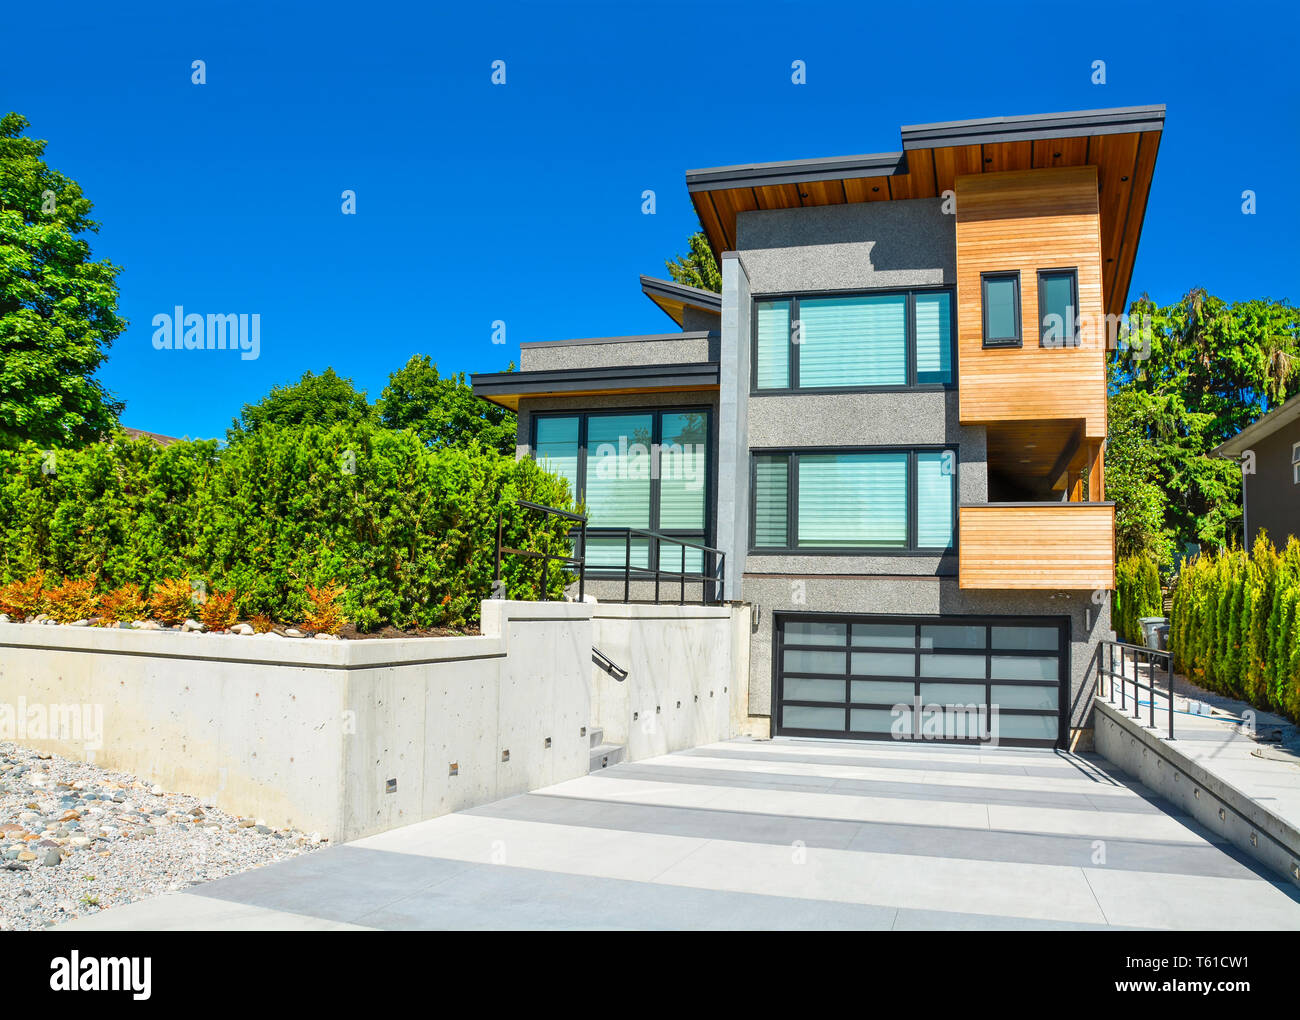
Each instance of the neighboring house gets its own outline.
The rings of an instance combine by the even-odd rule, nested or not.
[[[169,446],[182,441],[181,439],[132,428],[122,427],[121,431],[125,433],[129,438],[134,440],[143,439],[149,439],[157,445],[164,447]]]
[[[1164,118],[1163,106],[936,124],[902,129],[902,153],[744,165],[687,172],[688,191],[722,269],[722,295],[642,277],[642,290],[676,322],[678,333],[523,344],[521,371],[473,376],[475,393],[518,412],[518,449],[568,478],[590,514],[589,575],[588,589],[602,599],[623,599],[623,562],[679,571],[683,547],[625,530],[640,529],[712,546],[724,553],[722,597],[759,607],[750,649],[750,713],[769,719],[772,734],[857,738],[897,736],[900,703],[995,707],[1001,743],[1064,747],[1088,719],[1096,643],[1110,635],[1108,590],[1114,587],[1114,507],[1104,500],[1103,444],[1106,434],[1105,317],[1123,314]],[[925,735],[970,739],[969,721],[954,710]],[[716,556],[687,548],[686,571],[714,573]],[[630,583],[632,599],[652,597],[649,580]],[[662,594],[680,594],[680,581],[666,574]]]
[[[1252,545],[1260,530],[1265,530],[1276,547],[1282,548],[1290,535],[1300,536],[1300,395],[1297,395],[1255,422],[1213,451],[1214,455],[1248,459],[1243,462],[1244,500],[1248,546]]]

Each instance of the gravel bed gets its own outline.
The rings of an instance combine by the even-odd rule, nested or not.
[[[319,835],[272,828],[255,819],[241,818],[202,803],[198,797],[168,792],[123,773],[42,753],[11,743],[0,742],[0,930],[37,930],[126,903],[184,888],[308,852],[326,843]]]

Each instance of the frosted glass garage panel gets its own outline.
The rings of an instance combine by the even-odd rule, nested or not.
[[[903,676],[910,677],[915,675],[915,656],[909,653],[852,652],[851,672],[858,676]]]
[[[860,733],[875,733],[895,735],[906,735],[912,732],[914,720],[910,711],[896,714],[890,709],[850,709],[850,730]]]
[[[1059,644],[1059,630],[1054,627],[1037,627],[993,626],[992,631],[992,647],[996,650],[1028,650],[1057,651]]]
[[[800,621],[792,620],[786,622],[784,628],[785,640],[787,644],[806,645],[827,645],[842,646],[846,644],[846,623],[840,622]]]
[[[983,684],[938,683],[924,683],[920,684],[920,695],[924,705],[963,705],[972,704],[981,705],[985,704],[985,688]]]
[[[845,651],[820,651],[793,649],[785,649],[782,668],[787,672],[798,673],[817,673],[842,675],[845,671]]]
[[[1057,681],[1059,677],[1059,659],[1055,656],[1007,656],[994,654],[992,658],[991,678],[996,679],[1015,679]]]
[[[935,654],[921,654],[920,675],[924,677],[945,678],[976,678],[981,679],[985,677],[986,660],[984,654],[974,655],[952,654],[945,655]]]
[[[1001,708],[1030,709],[1055,712],[1059,706],[1059,688],[1054,686],[1002,685],[993,684],[992,689],[992,704]]]
[[[783,680],[783,701],[814,701],[838,703],[843,704],[845,696],[845,681],[820,678],[800,678],[790,677]]]
[[[985,627],[981,625],[923,625],[920,629],[921,648],[925,650],[950,648],[955,649],[969,648],[974,649],[983,649],[986,645]]]
[[[1029,739],[1055,741],[1058,736],[1058,717],[1054,715],[1011,715],[1000,713],[990,721],[996,730],[996,735],[1001,739]]]
[[[852,626],[852,644],[858,646],[891,647],[914,648],[916,643],[915,627],[910,624],[879,624],[854,622]]]
[[[782,710],[782,724],[784,728],[843,731],[845,726],[845,713],[843,708],[828,708],[786,705]]]
[[[851,685],[850,701],[861,704],[880,704],[892,706],[899,704],[912,704],[915,694],[914,682],[852,680]]]

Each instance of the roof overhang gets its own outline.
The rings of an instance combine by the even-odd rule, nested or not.
[[[712,314],[721,315],[721,294],[675,282],[641,275],[640,280],[643,293],[649,298],[680,326],[684,326],[684,309],[688,307]]]
[[[737,247],[736,223],[741,212],[936,197],[954,188],[957,177],[969,174],[1090,165],[1097,167],[1102,241],[1104,311],[1114,315],[1124,311],[1165,116],[1163,104],[1112,109],[982,119],[909,126],[901,128],[902,152],[721,167],[688,171],[685,177],[692,201],[716,257]]]
[[[1238,457],[1255,444],[1271,435],[1287,425],[1300,420],[1300,393],[1258,420],[1213,450],[1212,455]]]
[[[644,365],[475,374],[470,377],[474,395],[517,412],[521,399],[549,396],[575,396],[716,390],[719,385],[719,367],[717,362],[694,362],[678,364]]]

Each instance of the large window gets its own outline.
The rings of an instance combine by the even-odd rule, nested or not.
[[[753,387],[755,391],[834,390],[939,386],[952,384],[954,359],[952,292],[947,289],[868,293],[853,295],[789,297],[755,302]]]
[[[1046,347],[1079,346],[1078,315],[1077,271],[1073,268],[1038,271],[1038,306],[1040,322],[1040,345]]]
[[[593,412],[578,414],[536,414],[533,419],[533,454],[537,461],[567,480],[576,500],[585,502],[589,519],[587,557],[590,566],[622,567],[628,555],[627,534],[611,534],[609,529],[632,528],[657,532],[704,544],[708,533],[709,453],[710,412],[707,408],[678,410]],[[657,554],[664,570],[681,570],[682,547],[667,542],[656,554],[657,542],[645,536],[631,536],[631,565],[646,567]],[[687,572],[702,572],[702,552],[686,549],[685,562]]]
[[[1021,312],[1019,278],[1019,272],[1002,272],[981,274],[983,337],[983,347],[1021,347]]]
[[[953,547],[956,498],[956,452],[937,449],[891,449],[883,450],[786,451],[757,453],[752,457],[751,480],[753,514],[750,545],[755,552],[872,552],[943,551]]]

